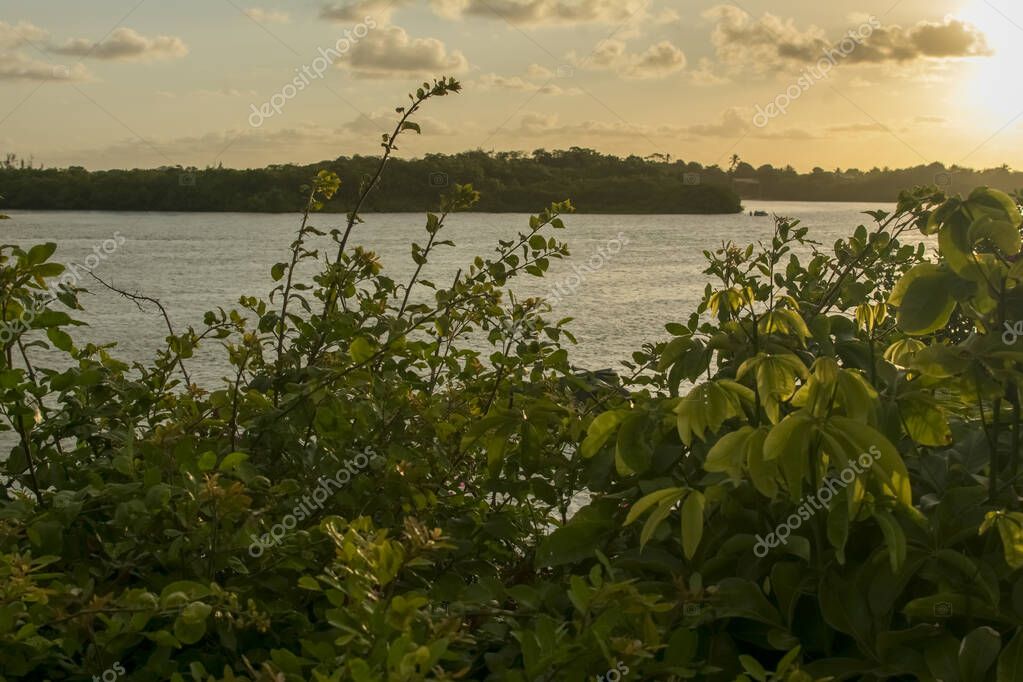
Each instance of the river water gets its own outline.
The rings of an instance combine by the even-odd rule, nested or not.
[[[664,323],[686,320],[699,301],[707,280],[703,252],[729,240],[744,244],[771,237],[774,221],[745,214],[714,216],[676,215],[574,215],[565,217],[566,229],[556,233],[573,250],[571,259],[555,262],[544,280],[525,276],[511,282],[512,289],[523,295],[546,294],[560,285],[563,293],[550,318],[574,317],[570,327],[580,343],[570,352],[575,365],[592,369],[617,366],[644,342],[665,338]],[[205,310],[236,307],[239,295],[265,295],[271,287],[270,267],[286,258],[298,224],[298,216],[282,214],[53,212],[17,211],[0,224],[4,242],[27,246],[49,240],[59,244],[53,261],[95,267],[96,274],[120,288],[160,299],[177,327],[200,326]],[[166,336],[164,322],[155,310],[147,313],[86,277],[81,284],[92,292],[82,298],[87,312],[78,316],[90,326],[74,330],[75,341],[118,342],[115,355],[129,361],[147,361]],[[458,268],[468,265],[476,255],[492,254],[499,238],[511,239],[528,225],[528,216],[515,214],[464,214],[452,216],[443,234],[458,246],[439,249],[422,275],[440,284],[449,282]],[[408,253],[411,241],[425,243],[424,216],[414,214],[371,214],[354,231],[352,241],[380,253],[385,273],[400,282],[408,278],[415,267]],[[799,220],[811,228],[810,236],[826,246],[852,233],[858,224],[872,225],[863,211],[882,208],[874,204],[789,202],[758,202],[754,207]],[[189,363],[193,378],[208,388],[217,387],[228,369],[224,353],[213,343]],[[312,224],[325,232],[343,225],[343,215],[316,215]],[[588,271],[583,266],[602,261],[602,265]],[[593,258],[601,249],[607,258]]]

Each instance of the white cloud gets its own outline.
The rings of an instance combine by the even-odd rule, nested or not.
[[[442,41],[432,38],[413,38],[402,28],[395,26],[377,28],[353,44],[347,58],[338,65],[359,77],[376,78],[416,78],[456,74],[468,71],[469,63],[461,51],[449,51]]]
[[[517,127],[500,134],[518,137],[558,138],[565,144],[584,144],[587,139],[599,138],[634,140],[638,136],[648,140],[661,139],[679,139],[716,138],[727,139],[752,138],[786,140],[807,140],[816,139],[818,135],[801,128],[789,128],[771,131],[756,129],[752,123],[752,112],[736,107],[725,110],[717,121],[687,125],[663,125],[632,124],[621,121],[598,121],[588,120],[562,124],[556,114],[527,113],[520,116]]]
[[[0,53],[0,81],[14,81],[18,80],[56,82],[79,82],[89,80],[91,75],[81,63],[69,66],[52,64],[28,58],[16,53]]]
[[[320,17],[327,20],[340,23],[350,23],[363,22],[369,17],[381,23],[389,23],[394,12],[398,9],[409,4],[411,0],[347,0],[342,2],[321,6]]]
[[[180,38],[167,36],[148,38],[129,28],[121,27],[112,32],[108,37],[97,43],[82,39],[70,40],[62,46],[51,47],[50,51],[58,54],[107,60],[140,61],[181,58],[188,54],[188,47]]]
[[[448,18],[461,19],[467,17],[503,20],[513,24],[553,25],[558,24],[596,23],[617,24],[627,20],[645,7],[645,0],[430,0],[436,12]]]
[[[629,53],[624,42],[616,40],[605,40],[587,57],[580,57],[574,52],[568,55],[571,62],[580,68],[614,71],[625,78],[640,79],[662,78],[685,69],[687,61],[684,52],[669,41],[665,40],[651,46],[641,53]]]
[[[33,43],[41,42],[46,40],[48,36],[48,32],[30,23],[22,22],[13,25],[0,21],[0,49],[15,49]]]
[[[286,12],[280,10],[268,9],[257,7],[252,7],[245,10],[245,13],[253,20],[260,23],[268,23],[285,24],[290,22],[290,15]]]
[[[564,88],[551,82],[539,83],[529,81],[519,76],[504,76],[491,73],[480,76],[477,81],[477,85],[482,89],[493,89],[529,92],[536,92],[546,95],[579,95],[583,92],[577,88]],[[555,77],[552,72],[546,71],[551,75],[539,77],[549,79]]]
[[[983,56],[990,54],[984,35],[974,27],[959,20],[948,18],[939,23],[922,21],[908,29],[895,26],[884,27],[873,17],[857,17],[860,21],[850,25],[849,31],[831,42],[823,30],[815,26],[801,28],[791,19],[784,19],[766,12],[758,19],[736,6],[720,5],[705,11],[702,16],[715,22],[711,38],[719,63],[731,73],[762,73],[815,64],[837,50],[841,55],[837,60],[852,64],[903,64],[960,57]]]

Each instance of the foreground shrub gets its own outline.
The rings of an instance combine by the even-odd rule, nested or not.
[[[350,245],[365,197],[374,189],[400,134],[419,130],[411,119],[427,100],[459,92],[458,83],[441,79],[411,95],[375,173],[365,180],[343,228],[323,234],[316,213],[342,182],[327,171],[314,178],[290,256],[271,268],[271,296],[242,298],[237,311],[211,311],[201,325],[176,334],[169,318],[167,346],[150,365],[127,366],[108,347],[75,344],[79,289],[64,278],[52,244],[0,251],[4,348],[0,403],[13,438],[0,501],[0,673],[6,679],[351,680],[824,679],[1014,680],[1023,678],[1023,516],[1018,507],[1020,344],[1003,333],[1022,318],[1019,208],[1007,195],[981,188],[965,200],[922,189],[902,194],[898,206],[825,251],[798,222],[780,219],[770,242],[708,252],[710,285],[691,319],[666,325],[672,340],[638,349],[620,383],[576,372],[569,361],[567,321],[549,322],[544,301],[516,298],[508,287],[518,276],[541,276],[569,250],[553,235],[572,205],[559,202],[529,219],[528,228],[462,268],[449,284],[427,279],[448,216],[477,202],[473,188],[458,185],[426,219],[424,244],[411,246],[416,272],[406,284],[390,279],[373,253]],[[193,356],[221,347],[233,370],[222,386],[196,386],[188,372]],[[63,353],[67,364],[47,368],[36,362],[41,345]],[[929,262],[915,232],[937,235],[939,258]],[[324,263],[309,284],[295,274],[310,260]]]

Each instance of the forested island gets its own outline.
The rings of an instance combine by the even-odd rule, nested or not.
[[[481,190],[483,198],[473,210],[484,212],[529,212],[539,203],[559,201],[571,195],[579,212],[621,214],[734,213],[742,210],[741,200],[840,201],[887,202],[905,187],[935,185],[949,193],[981,185],[1011,192],[1023,186],[1023,174],[1005,166],[981,171],[936,163],[904,169],[814,169],[804,174],[791,167],[753,166],[733,155],[727,168],[677,160],[668,155],[618,157],[575,147],[567,150],[536,150],[531,153],[470,151],[457,154],[431,154],[415,159],[390,159],[387,174],[367,196],[364,210],[371,212],[410,212],[437,205],[440,196],[453,184],[471,184]],[[9,154],[0,163],[0,190],[6,209],[89,210],[291,212],[303,202],[298,188],[317,169],[328,169],[346,180],[340,190],[324,209],[329,212],[346,212],[379,163],[379,157],[358,155],[310,165],[274,165],[259,169],[161,167],[156,169],[90,171],[81,167],[45,169]]]
[[[634,157],[622,159],[581,148],[564,151],[536,151],[531,154],[468,152],[452,155],[431,154],[419,159],[389,159],[387,174],[365,198],[364,212],[412,212],[434,207],[453,184],[471,184],[481,190],[483,198],[473,210],[484,212],[532,212],[536,207],[571,197],[581,213],[706,214],[736,213],[742,210],[740,195],[730,188],[730,177],[719,170],[705,175],[690,170],[690,164],[658,162]],[[0,169],[0,194],[5,197],[3,208],[52,210],[291,212],[304,203],[300,188],[319,168],[331,171],[345,179],[339,191],[324,207],[325,212],[349,211],[360,192],[360,185],[371,178],[380,162],[377,156],[352,156],[310,165],[273,165],[262,169],[196,168],[168,167],[153,169],[90,171],[80,167],[39,169],[10,156]]]

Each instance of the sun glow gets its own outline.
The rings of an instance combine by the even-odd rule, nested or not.
[[[1023,90],[1018,85],[1018,73],[1023,61],[1023,11],[1015,1],[1005,0],[993,0],[989,2],[982,0],[973,4],[956,14],[957,18],[976,26],[984,35],[993,55],[974,58],[964,67],[962,95],[964,108],[983,116],[985,124],[1006,125],[1015,117],[1023,113]]]

